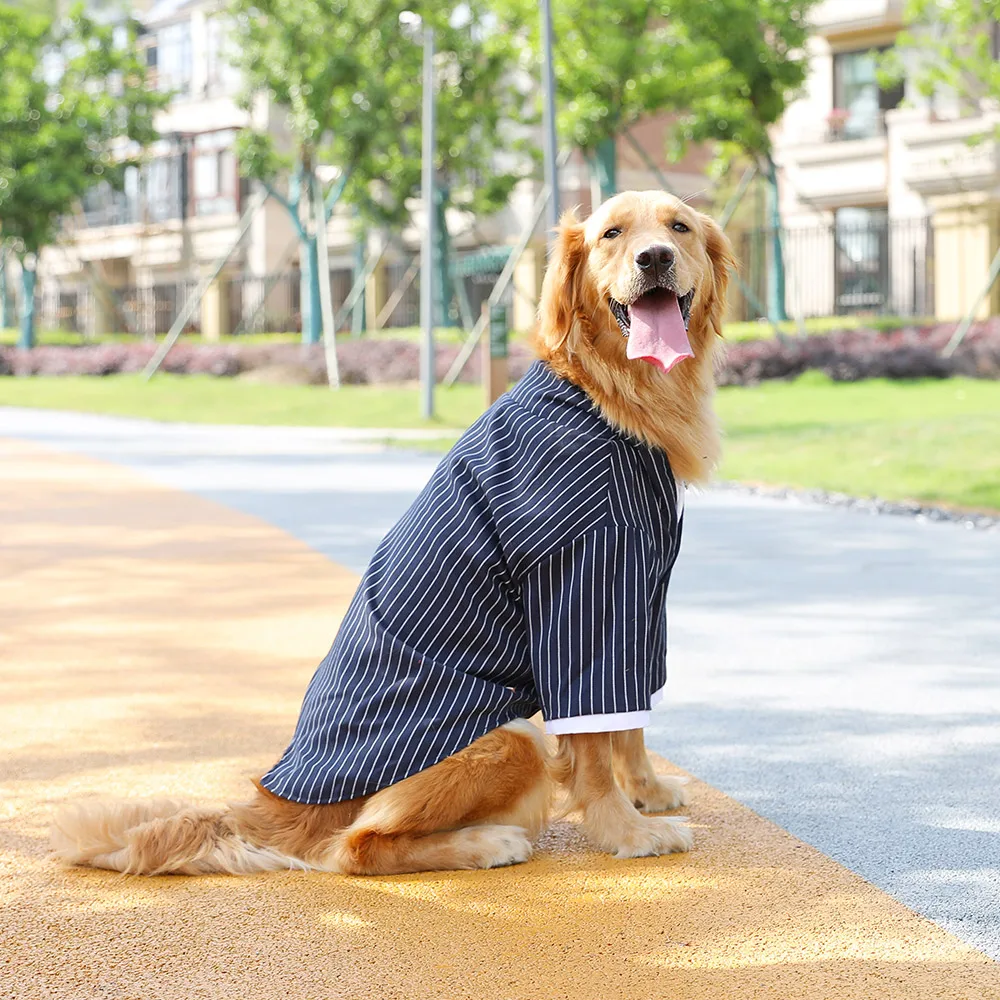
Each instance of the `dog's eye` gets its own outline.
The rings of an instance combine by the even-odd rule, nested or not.
[[[608,239],[612,239],[616,237],[621,234],[621,229],[616,227],[612,227],[603,233],[603,238]]]
[[[673,230],[679,233],[685,233],[690,231],[689,227],[683,223],[678,221],[671,226],[672,230]]]

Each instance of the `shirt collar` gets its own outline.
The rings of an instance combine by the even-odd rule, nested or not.
[[[620,438],[636,450],[658,475],[666,474],[673,483],[673,476],[668,457],[665,452],[630,436],[616,428],[606,420],[597,406],[585,391],[574,383],[558,375],[544,362],[536,360],[519,382],[508,393],[519,405],[543,417],[563,421],[569,416],[573,426]]]
[[[545,363],[539,360],[534,362],[523,377],[510,391],[510,396],[522,406],[535,412],[543,411],[558,412],[575,411],[574,416],[614,434],[614,429],[602,416],[598,407],[584,390],[572,382],[558,375]]]

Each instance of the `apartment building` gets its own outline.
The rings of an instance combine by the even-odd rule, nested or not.
[[[42,328],[62,327],[90,333],[123,329],[164,332],[198,281],[236,241],[240,216],[247,204],[251,188],[241,177],[232,145],[240,130],[252,125],[281,136],[285,114],[262,97],[247,111],[239,106],[240,77],[227,60],[227,22],[221,0],[158,0],[138,15],[146,28],[141,43],[154,86],[176,95],[156,121],[161,139],[148,151],[143,166],[130,170],[123,193],[100,187],[90,192],[77,219],[69,220],[61,244],[44,252],[40,266],[40,314]],[[299,321],[298,249],[284,208],[270,200],[256,216],[249,231],[190,323],[209,337],[245,327],[296,329]],[[530,217],[541,181],[520,184],[507,208],[490,219],[448,218],[454,246],[466,256],[462,269],[474,283],[472,309],[489,293],[493,278]],[[368,242],[389,241],[386,256],[368,282],[365,299],[370,324],[379,315],[388,326],[416,323],[419,279],[411,280],[423,213],[414,205],[414,226],[394,235],[371,233]],[[659,173],[681,195],[695,195],[704,188],[704,152],[696,152],[680,166],[664,163],[664,119],[638,123],[632,143],[617,150],[617,173],[620,187],[657,186]],[[333,217],[327,230],[334,304],[344,299],[368,247],[356,247],[348,209]],[[532,325],[544,264],[544,225],[542,221],[516,270],[512,302],[512,323],[521,329]],[[586,163],[575,155],[561,172],[561,204],[591,209],[591,177]],[[410,281],[387,317],[384,308],[398,286]]]
[[[858,312],[955,318],[970,308],[986,277],[1000,234],[1000,155],[993,137],[970,146],[969,139],[993,131],[1000,122],[998,112],[964,104],[949,93],[924,98],[909,81],[888,89],[880,85],[876,71],[879,54],[893,44],[902,26],[903,0],[824,0],[812,14],[815,31],[809,42],[809,75],[803,94],[788,109],[774,135],[783,226],[788,312],[794,315],[827,315]],[[981,307],[981,316],[1000,311],[1000,292]],[[996,56],[998,38],[991,38]]]
[[[249,113],[236,104],[240,80],[226,59],[226,22],[219,3],[200,0],[160,0],[138,15],[146,28],[140,42],[153,86],[176,95],[156,121],[160,138],[146,153],[141,167],[129,169],[122,193],[100,185],[89,192],[77,217],[68,221],[61,244],[44,252],[40,267],[42,324],[96,332],[131,328],[147,332],[166,330],[184,298],[214,261],[235,242],[239,217],[247,201],[248,185],[241,179],[232,146],[237,133],[253,121],[259,127],[270,128],[276,113],[262,101]],[[255,218],[251,232],[234,254],[223,277],[241,273],[268,273],[277,263],[275,256],[291,238],[291,226],[277,205],[267,205]],[[221,283],[207,298],[200,319],[209,330],[219,331]],[[95,294],[100,284],[115,291],[113,295]]]

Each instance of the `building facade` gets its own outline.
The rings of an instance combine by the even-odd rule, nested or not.
[[[809,75],[802,95],[788,109],[773,137],[779,176],[788,312],[800,316],[869,313],[957,318],[970,309],[984,283],[998,242],[1000,214],[1000,157],[994,135],[1000,120],[998,112],[965,104],[949,93],[923,97],[909,79],[898,87],[881,86],[877,73],[879,54],[892,46],[903,25],[903,0],[824,0],[812,13],[815,32],[809,41]],[[980,316],[1000,311],[999,290],[980,307]],[[991,39],[997,56],[997,37]]]

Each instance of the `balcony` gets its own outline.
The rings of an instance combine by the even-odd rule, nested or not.
[[[852,32],[869,31],[887,26],[896,26],[901,24],[904,4],[902,0],[821,0],[809,14],[809,22],[817,32],[826,35],[838,35]]]
[[[829,134],[823,134],[812,142],[786,147],[780,157],[793,176],[793,184],[799,198],[817,208],[835,208],[845,204],[881,204],[886,202],[888,177],[886,136],[881,134],[866,138],[851,138],[841,133],[834,142]]]
[[[834,108],[826,117],[826,141],[837,142],[861,140],[886,136],[886,125],[883,111],[862,113]]]
[[[182,218],[184,213],[183,189],[186,160],[183,154],[154,158],[141,166],[126,169],[123,190],[117,191],[107,184],[100,184],[87,191],[83,199],[83,214],[89,228],[97,228],[159,223]]]
[[[983,138],[976,143],[975,137],[991,135],[997,124],[992,118],[976,117],[950,121],[922,123],[919,128],[909,128],[903,138],[905,156],[902,167],[902,176],[907,185],[923,196],[987,190],[1000,183],[1000,146],[994,138]]]

